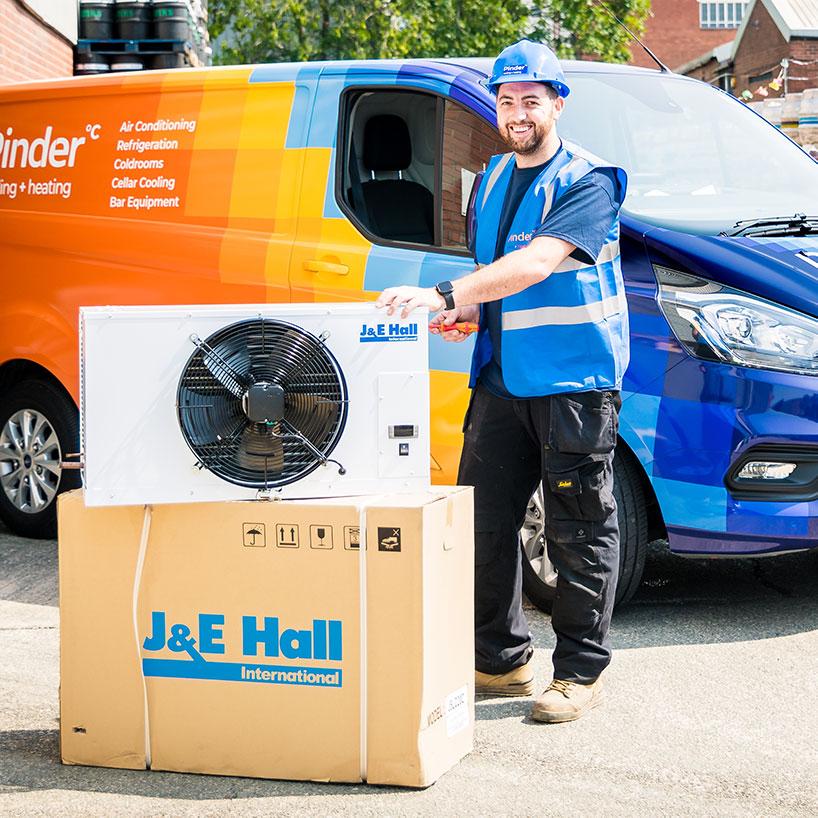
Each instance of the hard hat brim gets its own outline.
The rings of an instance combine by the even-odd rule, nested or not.
[[[522,75],[503,77],[496,79],[491,79],[487,78],[483,83],[495,96],[500,85],[518,82],[536,82],[552,86],[562,99],[566,97],[571,93],[569,87],[561,81],[553,79],[544,79],[532,74],[520,74]]]

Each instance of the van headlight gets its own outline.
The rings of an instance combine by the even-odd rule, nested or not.
[[[806,315],[732,288],[654,264],[659,287],[659,305],[678,340],[692,354],[701,358],[744,366],[803,374],[818,374],[818,319]]]

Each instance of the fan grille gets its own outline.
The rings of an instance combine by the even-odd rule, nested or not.
[[[216,332],[203,343],[194,338],[197,348],[188,361],[180,378],[177,400],[178,418],[185,439],[201,465],[223,479],[241,486],[263,489],[280,487],[301,479],[326,460],[338,442],[347,416],[347,391],[343,375],[333,355],[319,338],[299,327],[282,321],[258,318],[235,323]],[[284,390],[284,416],[261,422],[253,422],[245,413],[246,395],[252,384],[276,384]]]

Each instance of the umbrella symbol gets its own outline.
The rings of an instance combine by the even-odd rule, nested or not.
[[[263,533],[256,528],[252,528],[245,532],[245,536],[252,536],[252,540],[250,541],[249,545],[254,546],[256,543],[256,539],[255,541],[256,536],[261,536]]]

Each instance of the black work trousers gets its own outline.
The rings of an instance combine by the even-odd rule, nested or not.
[[[527,663],[532,653],[531,636],[522,607],[522,557],[519,534],[531,496],[542,480],[548,554],[559,574],[551,621],[558,641],[553,655],[554,677],[587,684],[597,678],[610,662],[609,629],[618,572],[619,531],[613,489],[613,454],[617,435],[620,400],[617,392],[594,391],[510,400],[497,397],[478,383],[473,393],[464,424],[464,444],[457,483],[475,487],[475,601],[476,669],[485,673],[500,674]]]

